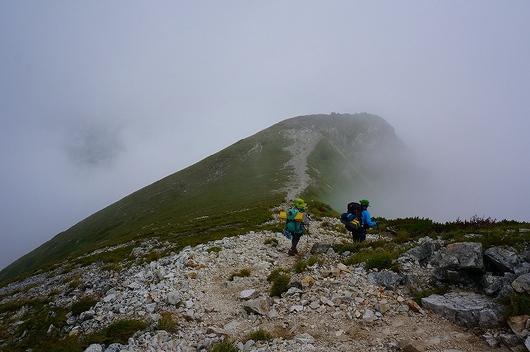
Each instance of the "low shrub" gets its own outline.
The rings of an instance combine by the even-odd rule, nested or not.
[[[364,247],[363,243],[361,242],[356,242],[352,243],[346,243],[334,244],[333,247],[334,251],[340,254],[342,254],[345,252],[349,252],[353,253],[357,252]]]
[[[268,238],[264,240],[264,244],[267,245],[271,244],[269,245],[277,246],[278,244],[278,240],[274,238]]]
[[[223,249],[222,248],[218,246],[214,246],[212,247],[211,247],[206,250],[208,253],[215,252],[219,252]]]
[[[321,265],[324,263],[324,260],[318,256],[314,255],[307,259],[308,260],[304,260],[302,259],[297,261],[294,265],[294,271],[298,273],[300,273],[304,271],[309,267],[317,263]]]
[[[231,281],[233,281],[235,277],[246,277],[250,276],[251,272],[251,269],[247,268],[243,268],[245,269],[242,269],[238,272],[233,273],[230,275],[228,280]]]
[[[394,264],[394,259],[398,258],[399,252],[392,252],[388,250],[382,249],[375,250],[364,250],[356,253],[348,258],[345,262],[346,265],[353,265],[365,262],[367,269],[376,269],[380,270],[385,269],[397,269]]]
[[[267,278],[267,281],[272,283],[272,286],[270,290],[270,296],[272,297],[277,296],[281,296],[281,294],[289,289],[290,280],[290,276],[288,275],[288,271],[282,268],[277,268],[271,272]]]
[[[88,310],[95,305],[98,301],[95,297],[84,297],[72,305],[71,309],[72,315],[77,316],[83,312],[87,311]]]
[[[238,352],[238,348],[235,345],[234,341],[230,340],[225,340],[223,341],[213,345],[210,351],[213,352]]]
[[[285,274],[278,274],[280,275],[276,276],[273,282],[270,292],[270,296],[272,297],[277,296],[281,296],[282,293],[285,292],[289,289],[290,279],[291,279],[289,275]]]
[[[500,299],[500,303],[505,306],[504,317],[508,318],[512,316],[526,315],[530,315],[530,296],[526,294],[513,294]]]
[[[247,336],[246,341],[250,340],[257,341],[271,341],[273,338],[271,334],[261,328],[251,333]]]
[[[282,268],[279,268],[275,269],[268,275],[267,280],[269,282],[274,282],[278,276],[288,273],[288,271]]]
[[[380,270],[385,269],[389,269],[392,267],[393,255],[387,252],[377,252],[367,258],[366,261],[366,269],[373,269],[375,268]]]
[[[99,331],[90,336],[88,340],[90,344],[95,343],[108,345],[114,343],[127,344],[128,339],[134,335],[137,331],[143,330],[147,328],[147,324],[141,321],[132,319],[128,319],[124,320],[118,321]]]
[[[178,332],[178,323],[176,319],[172,313],[170,312],[163,312],[157,324],[157,329],[160,330],[164,330],[170,333],[174,333]]]
[[[437,287],[430,288],[416,287],[413,289],[413,293],[412,297],[415,302],[419,305],[421,306],[422,304],[421,299],[435,294],[438,295],[443,295],[449,291],[449,286],[435,286]]]
[[[306,260],[301,259],[296,262],[295,262],[294,266],[294,270],[296,273],[300,273],[306,270],[306,269],[308,265]]]

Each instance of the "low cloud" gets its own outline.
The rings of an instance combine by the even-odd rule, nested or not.
[[[123,143],[120,141],[118,132],[106,126],[98,125],[91,126],[79,129],[73,132],[69,139],[68,143],[65,149],[70,161],[78,166],[85,167],[108,167],[113,165],[119,156],[125,149]]]

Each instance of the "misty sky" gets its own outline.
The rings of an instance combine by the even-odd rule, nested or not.
[[[530,162],[530,1],[155,1],[25,1],[5,0],[0,2],[0,240],[0,269],[84,218],[140,188],[192,164],[275,123],[294,116],[329,112],[351,113],[366,112],[379,115],[394,127],[398,136],[413,149],[434,178],[437,186],[417,195],[419,201],[404,205],[393,200],[371,206],[372,216],[418,216],[440,221],[468,219],[474,215],[530,221]],[[381,199],[381,195],[352,195],[353,200],[373,198]]]

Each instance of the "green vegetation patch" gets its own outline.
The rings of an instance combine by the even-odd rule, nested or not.
[[[463,220],[457,219],[456,221],[443,223],[437,223],[429,219],[415,217],[409,218],[389,220],[382,218],[377,219],[383,232],[388,227],[393,229],[394,233],[393,238],[393,242],[398,244],[416,240],[418,238],[427,236],[433,238],[440,237],[447,241],[454,241],[458,242],[465,241],[481,242],[486,249],[495,246],[512,246],[521,250],[530,240],[530,231],[520,231],[520,228],[528,229],[530,224],[507,220],[497,221],[488,217],[482,217],[474,216],[467,220]]]
[[[286,292],[289,288],[291,277],[287,273],[285,269],[280,268],[272,271],[267,278],[267,281],[272,283],[272,286],[270,290],[270,296],[272,297],[277,296],[281,296],[282,293]]]
[[[148,325],[142,321],[131,319],[124,320],[120,320],[93,334],[87,339],[89,345],[95,343],[108,345],[114,343],[127,344],[129,338],[133,336],[137,332],[146,329]]]
[[[391,251],[382,248],[378,248],[374,250],[367,249],[357,252],[350,256],[345,262],[346,265],[354,265],[365,262],[366,269],[379,269],[377,270],[390,269],[397,270],[397,268],[394,264],[394,260],[399,257],[400,252],[396,251]]]
[[[56,307],[50,307],[48,300],[36,299],[11,302],[0,306],[0,311],[3,315],[4,323],[14,323],[12,319],[22,322],[12,331],[7,330],[7,324],[0,324],[0,335],[5,344],[4,346],[10,350],[22,351],[30,349],[34,351],[59,351],[64,350],[57,346],[64,346],[60,341],[63,336],[60,336],[60,329],[66,325],[66,319],[67,309]],[[13,317],[23,306],[25,313],[21,316]],[[76,344],[70,339],[65,339],[73,345]],[[48,331],[53,324],[54,329]],[[24,335],[24,338],[19,338]]]
[[[513,294],[500,299],[500,303],[505,306],[504,317],[505,318],[522,315],[530,315],[530,295],[526,294]]]
[[[346,252],[355,253],[364,248],[365,248],[366,245],[361,242],[347,242],[345,243],[338,243],[333,245],[333,247],[334,251],[340,254],[342,254]]]
[[[99,300],[95,297],[89,296],[91,297],[85,297],[81,299],[72,305],[71,309],[72,315],[77,316],[83,312],[90,310],[91,307],[95,306],[98,302]]]
[[[236,346],[234,341],[229,339],[222,341],[213,345],[210,351],[213,352],[239,352],[238,348]]]
[[[246,339],[245,337],[245,342],[249,340],[258,341],[270,341],[274,338],[273,337],[270,333],[260,328],[258,330],[254,331],[247,335]]]
[[[325,263],[324,259],[319,256],[315,255],[313,255],[306,260],[302,259],[297,261],[294,265],[294,270],[296,273],[300,273],[306,270],[307,268],[317,264],[321,265]]]
[[[267,238],[264,240],[264,244],[267,245],[277,246],[278,244],[278,240],[274,238]]]
[[[164,330],[170,333],[177,333],[178,331],[178,326],[179,328],[178,322],[174,314],[170,312],[164,312],[162,313],[161,314],[161,318],[158,320],[156,329],[160,330]]]
[[[251,274],[251,269],[249,268],[246,268],[242,269],[238,272],[233,273],[229,276],[228,281],[233,281],[235,277],[249,277]]]
[[[93,263],[101,262],[108,264],[116,264],[120,263],[124,261],[134,259],[130,256],[133,248],[135,248],[136,244],[130,244],[132,245],[125,246],[112,250],[104,251],[94,254],[85,256],[75,259],[75,263],[83,266],[87,266]]]
[[[212,247],[211,247],[206,250],[207,252],[208,253],[215,252],[217,253],[221,251],[222,249],[222,248],[218,246],[214,246]]]
[[[413,299],[417,304],[421,306],[422,304],[421,299],[433,295],[439,295],[441,296],[449,292],[450,288],[449,286],[445,285],[441,285],[439,286],[426,288],[424,287],[414,287],[412,288],[413,294]]]

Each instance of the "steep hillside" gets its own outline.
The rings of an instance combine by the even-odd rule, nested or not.
[[[162,179],[137,191],[81,221],[15,262],[0,272],[0,282],[48,268],[59,262],[66,260],[82,264],[79,257],[105,247],[119,245],[124,248],[117,255],[128,256],[135,242],[155,237],[173,242],[177,251],[187,245],[238,234],[256,228],[267,229],[275,208],[295,197],[302,195],[313,205],[321,202],[329,204],[337,210],[351,198],[351,192],[389,183],[383,170],[389,160],[406,170],[408,160],[402,156],[407,150],[395,134],[393,128],[380,117],[364,113],[355,115],[341,114],[301,116],[285,120],[237,143],[183,170]],[[119,259],[101,255],[91,260],[114,262]],[[328,207],[318,206],[319,211],[333,213]]]

